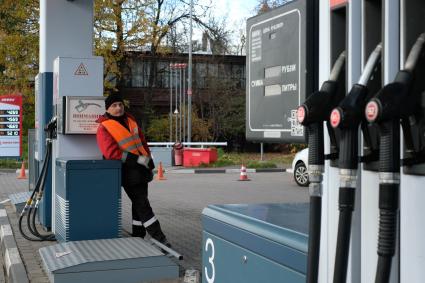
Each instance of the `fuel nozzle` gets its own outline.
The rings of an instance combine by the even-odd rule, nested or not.
[[[404,68],[398,72],[393,82],[385,86],[367,105],[365,111],[366,119],[370,122],[374,122],[378,123],[401,117],[407,112],[409,107],[405,107],[407,99],[406,98],[410,95],[409,91],[413,81],[413,75],[420,57],[423,56],[425,39],[425,32],[418,37],[418,38],[412,48],[405,63]]]
[[[44,130],[48,135],[48,141],[50,141],[52,139],[56,138],[57,132],[57,116],[54,116],[45,127]]]
[[[329,80],[324,82],[320,90],[311,94],[307,100],[297,108],[297,119],[299,123],[307,127],[309,150],[309,166],[313,165],[312,170],[315,165],[322,166],[324,162],[323,127],[323,122],[326,121],[331,110],[338,104],[342,97],[338,97],[341,92],[338,92],[338,79],[344,69],[346,56],[344,51],[339,56],[335,63],[330,75]]]
[[[400,118],[401,114],[401,105],[408,95],[409,91],[410,84],[412,80],[412,73],[408,70],[402,70],[398,72],[393,83],[391,83],[383,87],[367,104],[365,110],[365,116],[368,122],[380,123],[394,119]]]
[[[416,67],[423,50],[425,39],[425,34],[421,34],[413,46],[405,63],[404,69],[399,71],[393,82],[383,87],[367,104],[364,110],[367,121],[374,123],[378,126],[380,137],[379,160],[379,207],[380,211],[378,245],[378,260],[375,283],[389,282],[392,258],[395,253],[397,228],[397,214],[399,202],[400,166],[400,120],[405,114],[406,105],[410,98],[412,84]]]
[[[358,129],[360,124],[364,119],[362,114],[369,91],[368,84],[381,63],[381,44],[379,43],[369,57],[363,71],[358,83],[354,85],[346,97],[341,102],[338,106],[333,109],[330,115],[330,123],[332,127],[340,129],[339,158],[340,179],[339,200],[339,215],[338,230],[333,282],[337,283],[346,281],[348,261],[352,214],[354,210],[355,191],[357,184],[358,154]]]
[[[330,123],[333,128],[339,128],[341,132],[339,156],[339,169],[357,169],[358,157],[358,128],[360,124],[364,119],[363,110],[366,104],[370,91],[368,87],[369,83],[372,79],[375,72],[380,69],[377,67],[380,65],[382,48],[381,44],[378,44],[369,57],[364,68],[358,83],[354,84],[352,88],[348,94],[337,107],[332,110],[330,117]]]
[[[309,154],[308,161],[309,179],[310,183],[309,187],[310,201],[308,258],[307,259],[307,275],[306,282],[317,282],[318,276],[321,224],[321,205],[322,187],[321,183],[323,178],[322,174],[324,170],[324,149],[323,122],[327,120],[330,110],[335,107],[342,97],[338,97],[338,81],[344,69],[345,61],[345,52],[342,52],[335,63],[328,81],[324,82],[320,90],[312,94],[303,104],[298,107],[297,114],[297,119],[302,125],[306,126],[308,135],[308,150]]]
[[[401,112],[401,122],[403,133],[405,148],[403,163],[403,166],[410,166],[418,164],[425,163],[425,135],[423,134],[425,131],[425,122],[423,107],[424,107],[423,103],[425,91],[425,82],[421,79],[425,71],[425,33],[419,36],[413,48],[414,52],[409,54],[409,56],[406,62],[406,68],[409,69],[412,76],[412,85],[410,89],[408,98],[403,101]],[[410,171],[405,173],[411,173]]]
[[[338,87],[338,83],[337,81],[345,65],[345,52],[342,52],[335,63],[329,78],[329,80],[324,82],[320,90],[311,94],[307,100],[303,104],[299,106],[297,112],[297,116],[298,122],[305,126],[307,126],[313,123],[322,122],[327,120],[329,112],[338,104],[339,101],[334,101],[338,99],[335,98]]]

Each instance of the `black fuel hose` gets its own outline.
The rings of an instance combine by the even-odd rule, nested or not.
[[[18,223],[19,230],[24,238],[30,241],[55,241],[54,234],[42,235],[38,232],[35,222],[35,218],[38,208],[38,203],[42,196],[44,192],[45,185],[45,181],[47,176],[50,162],[52,149],[51,146],[51,137],[53,136],[53,132],[55,128],[56,119],[52,119],[52,121],[47,125],[45,129],[48,133],[48,136],[45,156],[44,161],[42,168],[41,173],[38,179],[35,187],[30,197],[20,215]],[[24,216],[27,216],[27,226],[28,230],[35,238],[28,236],[24,231],[22,225],[23,220]]]
[[[52,234],[42,235],[38,230],[36,224],[36,217],[38,209],[38,204],[44,193],[45,185],[44,187],[46,176],[47,178],[47,171],[44,176],[43,183],[39,190],[34,208],[31,207],[28,213],[28,219],[27,224],[30,232],[37,237],[43,240],[48,241],[55,241],[55,238],[54,234]],[[49,158],[45,161],[49,163],[48,164],[47,166],[49,166],[51,155],[51,144],[49,141],[47,146],[49,153]]]
[[[46,152],[44,161],[41,173],[36,185],[31,196],[21,214],[19,220],[18,224],[20,232],[24,238],[30,241],[42,241],[50,239],[51,235],[44,236],[40,235],[35,228],[31,226],[31,215],[35,215],[36,211],[34,205],[35,200],[34,195],[38,197],[40,193],[42,193],[44,187],[45,181],[48,171],[48,167],[51,156],[51,148],[52,147],[48,146]],[[23,230],[22,223],[25,216],[27,217],[27,226],[28,230],[32,235],[37,238],[33,238],[27,235]]]
[[[297,117],[299,122],[306,127],[308,135],[308,147],[309,153],[308,162],[310,187],[309,185],[310,198],[309,239],[307,261],[307,271],[306,282],[311,283],[316,283],[318,279],[320,245],[321,223],[321,210],[322,205],[321,201],[322,189],[321,184],[323,176],[325,155],[324,157],[324,149],[323,124],[327,119],[331,110],[337,105],[342,98],[338,96],[338,86],[338,80],[343,72],[345,65],[345,52],[342,52],[335,63],[331,72],[329,80],[324,82],[320,90],[310,95],[308,99],[303,104],[298,107]]]
[[[30,197],[25,204],[24,208],[23,208],[19,217],[19,223],[18,227],[20,232],[24,238],[30,241],[36,240],[38,239],[33,239],[27,236],[24,232],[22,228],[22,223],[23,217],[27,214],[27,210],[34,204],[34,197],[39,190],[43,179],[43,177],[46,173],[47,169],[47,163],[46,161],[49,156],[49,153],[47,149],[44,158],[45,162],[43,164],[40,175],[35,186],[33,191],[32,192]]]
[[[33,241],[41,241],[41,239],[39,238],[32,238],[25,233],[23,229],[22,224],[24,216],[27,216],[29,220],[29,216],[31,210],[32,212],[32,208],[34,203],[35,198],[34,197],[39,191],[41,186],[44,185],[44,179],[47,173],[48,169],[48,163],[47,161],[50,155],[49,150],[46,150],[46,153],[44,159],[45,160],[42,167],[41,173],[38,179],[35,187],[31,195],[21,213],[19,219],[18,224],[19,230],[21,234],[26,240]],[[29,225],[27,221],[28,229],[30,231],[32,235],[33,234]]]
[[[340,175],[339,204],[339,218],[337,240],[335,259],[333,283],[339,283],[346,282],[346,278],[348,265],[350,236],[351,236],[351,225],[355,202],[355,191],[357,184],[358,154],[358,133],[360,124],[364,120],[363,111],[368,98],[369,91],[367,86],[376,69],[376,66],[381,63],[381,44],[378,44],[368,59],[358,83],[354,85],[348,94],[332,112],[330,116],[330,120],[332,127],[340,129],[339,163]]]
[[[379,225],[378,248],[378,262],[375,282],[380,283],[389,282],[392,258],[395,255],[397,228],[397,214],[399,206],[399,177],[397,177],[400,167],[400,125],[399,120],[394,120],[380,125],[380,152],[379,171],[389,176],[380,176],[379,193]]]
[[[307,266],[307,282],[312,283],[318,282],[319,255],[320,251],[321,217],[322,207],[321,195],[310,193],[309,225],[309,236]],[[320,123],[315,123],[308,126],[308,137],[309,155],[308,159],[310,168],[321,164],[324,165],[324,156],[323,121]],[[317,185],[314,179],[313,184]],[[310,176],[310,182],[312,181]]]

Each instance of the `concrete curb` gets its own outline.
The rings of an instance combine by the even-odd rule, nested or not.
[[[25,283],[29,282],[25,268],[23,262],[19,253],[15,239],[10,225],[6,210],[2,204],[0,204],[0,231],[1,249],[4,260],[6,275],[8,279],[8,282],[15,283]]]
[[[12,169],[4,168],[0,168],[0,173],[14,173],[19,169]]]
[[[180,174],[209,174],[230,173],[240,173],[240,169],[232,168],[234,169],[170,169],[165,169],[164,171],[165,173]],[[286,172],[287,168],[258,168],[260,169],[247,168],[246,171],[248,173],[271,173],[282,172]]]

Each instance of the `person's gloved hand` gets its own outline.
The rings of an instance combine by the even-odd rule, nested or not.
[[[149,168],[149,163],[151,159],[150,157],[141,155],[142,156],[138,156],[137,163],[147,168],[148,170]]]

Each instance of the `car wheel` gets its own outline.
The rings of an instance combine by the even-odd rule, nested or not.
[[[296,164],[294,171],[294,179],[296,183],[300,186],[301,186],[305,187],[309,185],[309,180],[307,168],[303,162],[300,162]]]

